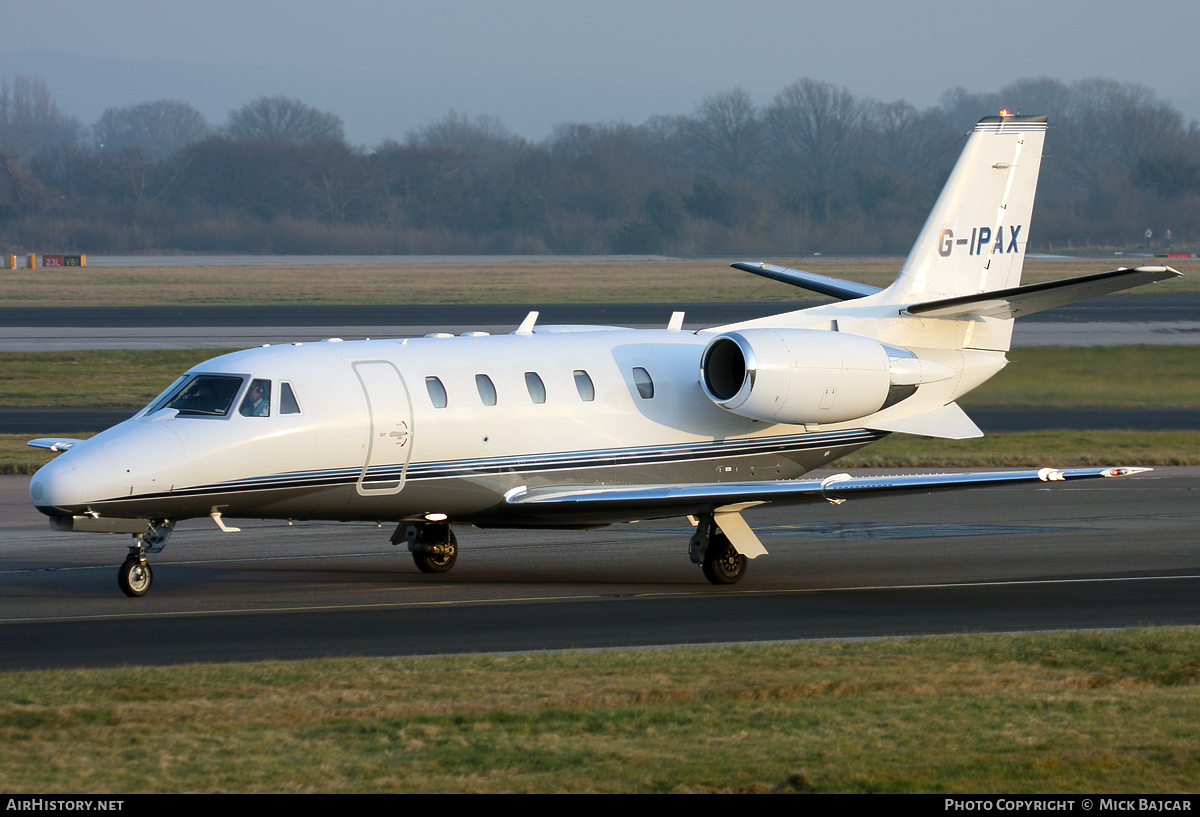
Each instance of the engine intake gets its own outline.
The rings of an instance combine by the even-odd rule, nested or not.
[[[794,424],[834,423],[860,418],[880,410],[888,399],[892,383],[887,349],[875,341],[859,336],[821,330],[793,329],[746,329],[719,335],[708,343],[701,357],[700,383],[707,396],[719,406],[738,415],[771,422]]]

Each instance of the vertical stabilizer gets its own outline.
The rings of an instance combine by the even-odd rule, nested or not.
[[[908,303],[954,297],[1019,286],[1041,159],[1047,116],[996,116],[983,118],[972,131],[958,161],[894,284],[888,289],[884,297],[895,302]]]

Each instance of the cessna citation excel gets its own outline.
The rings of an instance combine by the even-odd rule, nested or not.
[[[55,530],[130,533],[134,539],[118,581],[130,597],[145,594],[153,578],[146,556],[161,550],[178,520],[208,516],[224,532],[233,518],[398,522],[390,542],[406,545],[422,572],[450,571],[458,555],[453,526],[589,528],[638,519],[686,516],[697,526],[688,553],[711,583],[732,584],[744,575],[747,561],[767,553],[740,512],[765,503],[836,502],[858,495],[1126,475],[1138,468],[1049,469],[968,474],[801,478],[803,474],[894,432],[957,439],[983,435],[954,401],[1004,368],[1015,317],[1180,274],[1166,267],[1138,267],[1025,286],[1020,282],[1047,118],[1002,115],[979,122],[895,282],[886,290],[757,262],[734,267],[835,297],[839,302],[711,329],[684,332],[680,312],[658,331],[594,326],[537,326],[534,312],[511,334],[493,337],[480,332],[409,339],[280,344],[227,354],[194,367],[133,418],[86,441],[42,438],[29,444],[65,452],[33,476],[30,497]]]

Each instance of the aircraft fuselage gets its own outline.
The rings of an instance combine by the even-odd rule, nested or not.
[[[457,521],[489,524],[546,524],[554,514],[524,517],[503,506],[505,493],[520,486],[712,482],[794,478],[884,435],[845,423],[812,431],[749,419],[717,407],[698,384],[700,355],[712,335],[680,331],[601,329],[497,336],[309,343],[258,348],[221,356],[194,368],[189,374],[239,377],[236,394],[220,417],[163,409],[146,411],[66,452],[39,473],[31,490],[37,506],[47,514],[172,519],[208,516],[214,508],[226,517],[352,520],[400,520],[442,513]],[[245,416],[237,409],[255,380],[270,383],[271,403],[267,416]],[[282,385],[286,383],[296,398],[298,413],[281,413]],[[572,526],[612,521],[591,516],[571,520]]]

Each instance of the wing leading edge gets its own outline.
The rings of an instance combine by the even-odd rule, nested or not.
[[[615,518],[625,513],[641,514],[659,512],[669,515],[701,513],[732,506],[748,507],[768,503],[840,502],[852,497],[885,493],[920,492],[1032,482],[1043,482],[1125,476],[1152,470],[1138,467],[1106,467],[1099,468],[1051,469],[945,474],[916,474],[856,477],[841,473],[820,479],[691,484],[562,486],[513,489],[506,496],[507,505],[534,515],[556,516],[562,513],[600,518],[610,515]]]
[[[879,288],[864,284],[759,262],[738,262],[730,265],[734,268],[843,300],[848,300],[865,297],[881,291]]]
[[[953,318],[971,316],[1010,319],[1149,283],[1180,277],[1181,273],[1167,266],[1141,266],[1012,288],[907,305],[902,314],[924,317],[938,317]]]

